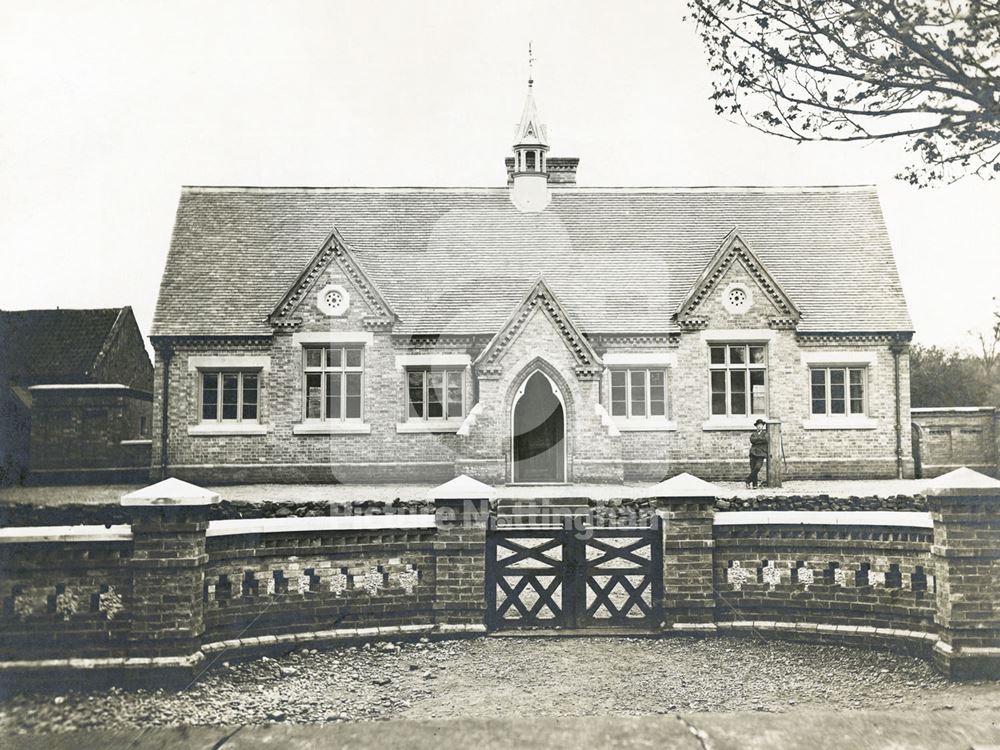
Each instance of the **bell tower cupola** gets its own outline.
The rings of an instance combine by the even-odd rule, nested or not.
[[[513,146],[514,156],[511,174],[511,200],[518,209],[527,212],[543,211],[550,201],[548,190],[547,160],[548,144],[544,125],[541,123],[533,94],[533,59],[529,43],[529,68],[528,89],[523,111],[516,133]]]

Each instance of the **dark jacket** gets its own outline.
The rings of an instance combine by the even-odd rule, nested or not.
[[[768,438],[766,432],[758,432],[755,430],[750,436],[751,447],[749,453],[750,457],[766,457],[768,453]]]

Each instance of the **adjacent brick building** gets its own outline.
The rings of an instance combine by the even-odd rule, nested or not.
[[[964,466],[991,476],[997,476],[1000,471],[1000,410],[993,407],[925,407],[911,409],[912,433],[912,448],[917,476],[932,477]]]
[[[150,456],[153,368],[130,306],[120,308],[77,310],[36,310],[0,312],[0,453],[2,457],[0,480],[7,482],[84,482],[147,478]]]
[[[877,196],[872,187],[736,188],[584,188],[576,186],[577,159],[549,157],[547,138],[529,90],[503,187],[454,189],[188,187],[183,190],[151,335],[157,358],[153,472],[201,481],[439,481],[462,472],[495,484],[651,480],[686,470],[706,478],[739,479],[746,473],[747,434],[756,418],[782,422],[786,477],[887,477],[912,475],[907,348],[912,330]]]

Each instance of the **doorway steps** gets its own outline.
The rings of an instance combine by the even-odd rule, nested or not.
[[[559,497],[555,498],[499,498],[496,517],[498,527],[521,526],[563,526],[567,520],[587,516],[590,510],[589,498],[584,497]]]

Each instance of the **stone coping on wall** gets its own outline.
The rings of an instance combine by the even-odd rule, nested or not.
[[[923,512],[881,511],[735,511],[733,512],[717,512],[714,517],[713,525],[720,526],[747,525],[802,525],[892,527],[933,528],[933,522],[930,514]]]
[[[435,516],[431,514],[409,515],[398,514],[332,517],[300,517],[277,519],[240,519],[209,522],[207,533],[208,537],[274,533],[298,533],[336,531],[367,531],[435,528]],[[131,525],[126,524],[108,526],[98,525],[11,527],[0,529],[0,543],[83,542],[105,542],[128,541],[132,539]]]
[[[299,533],[333,531],[368,531],[406,529],[435,529],[435,516],[431,514],[389,514],[327,517],[302,517],[218,520],[209,522],[208,537],[276,533]],[[933,528],[930,513],[881,511],[737,511],[715,513],[715,526],[760,525],[776,525],[797,526],[804,525]],[[77,542],[104,542],[129,541],[132,537],[130,524],[113,525],[33,526],[0,528],[0,543]]]
[[[107,542],[130,541],[132,537],[131,525],[126,524],[108,526],[102,525],[48,526],[33,526],[0,528],[0,543],[79,542]]]
[[[201,650],[206,654],[212,654],[293,644],[316,643],[332,644],[354,642],[360,640],[380,640],[435,635],[453,637],[467,635],[477,636],[486,634],[487,630],[484,624],[425,624],[348,628],[239,638],[205,643]]]
[[[275,533],[295,533],[329,531],[356,531],[410,529],[435,529],[435,516],[431,514],[408,515],[391,514],[389,515],[371,515],[328,517],[302,517],[259,519],[242,519],[210,521],[207,533],[208,537],[248,534]]]
[[[936,647],[940,642],[939,634],[905,629],[849,625],[840,625],[810,622],[794,622],[763,620],[733,620],[714,623],[714,631],[731,632],[796,633],[832,636],[843,638],[890,639],[896,641],[906,641]],[[682,632],[690,626],[678,625],[674,628]]]
[[[0,674],[7,672],[34,672],[50,670],[58,674],[68,670],[147,670],[151,668],[177,667],[199,667],[209,658],[214,657],[213,662],[224,652],[228,658],[249,656],[286,649],[295,645],[333,646],[383,640],[402,640],[420,637],[447,639],[485,636],[487,631],[484,624],[440,624],[427,624],[349,628],[248,637],[204,643],[200,649],[192,654],[181,656],[141,657],[109,657],[0,660]]]

